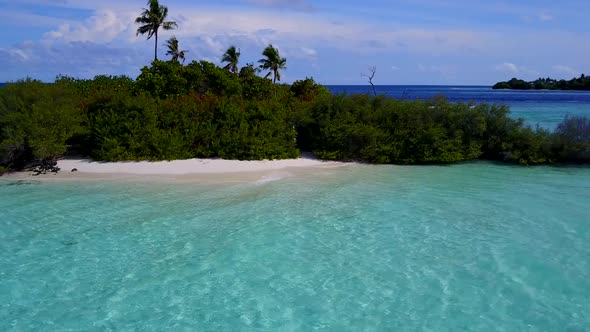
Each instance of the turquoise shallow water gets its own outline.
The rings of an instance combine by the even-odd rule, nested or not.
[[[577,116],[590,117],[590,103],[572,102],[541,103],[533,102],[523,102],[521,103],[515,103],[511,105],[511,113],[512,117],[525,119],[526,123],[532,127],[539,126],[546,129],[552,130],[556,128],[559,123],[563,121],[566,116]]]
[[[441,167],[352,166],[264,183],[206,185],[162,183],[0,182],[0,331],[116,330],[257,331],[462,331],[586,331],[590,326],[590,168],[516,167],[479,163]]]

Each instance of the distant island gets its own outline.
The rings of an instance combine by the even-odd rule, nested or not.
[[[508,81],[500,82],[496,83],[493,87],[493,89],[504,89],[527,90],[590,90],[590,77],[586,76],[583,74],[578,78],[574,78],[568,81],[564,80],[559,80],[548,78],[540,78],[534,81],[530,81],[528,82],[520,79],[514,78]]]

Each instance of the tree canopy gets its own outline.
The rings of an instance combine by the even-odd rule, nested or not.
[[[136,18],[135,23],[141,25],[137,30],[137,35],[143,35],[147,34],[147,39],[155,38],[154,60],[157,60],[158,31],[161,26],[163,30],[171,30],[177,27],[177,23],[172,21],[166,21],[168,14],[168,9],[166,6],[160,5],[158,0],[147,0],[148,8],[144,8],[144,11]]]
[[[168,40],[167,40],[165,45],[167,49],[166,55],[168,55],[172,57],[171,61],[174,61],[179,62],[180,59],[184,64],[185,58],[185,53],[189,51],[185,50],[180,50],[179,48],[179,44],[177,38],[173,36]]]
[[[262,55],[265,57],[259,60],[261,70],[267,70],[269,71],[265,77],[269,77],[272,73],[274,83],[281,80],[280,71],[286,69],[286,58],[281,58],[278,49],[271,44],[264,49]]]
[[[237,48],[234,46],[230,46],[226,51],[222,57],[222,63],[226,63],[225,67],[223,68],[237,75],[238,74],[238,70],[239,58],[241,54],[239,49],[235,49]]]

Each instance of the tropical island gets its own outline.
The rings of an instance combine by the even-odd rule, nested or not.
[[[28,78],[0,87],[0,173],[50,162],[65,155],[87,156],[98,161],[152,161],[206,158],[253,160],[297,158],[305,150],[321,159],[391,164],[444,164],[475,160],[488,160],[529,165],[553,163],[590,163],[590,118],[568,117],[553,131],[527,126],[523,120],[509,118],[509,106],[468,103],[452,103],[442,96],[423,101],[398,100],[384,96],[334,94],[311,78],[296,81],[292,84],[279,84],[287,61],[271,43],[263,50],[258,64],[249,63],[240,67],[240,49],[231,45],[220,57],[224,67],[205,61],[193,61],[185,65],[185,50],[180,49],[178,38],[172,37],[165,44],[169,61],[157,59],[158,31],[175,29],[178,23],[166,21],[168,9],[156,0],[150,0],[147,7],[135,21],[140,25],[136,33],[155,39],[154,61],[134,79],[124,76],[96,76],[93,80],[60,76],[51,84]]]
[[[583,74],[578,78],[574,78],[568,81],[564,80],[559,80],[548,78],[540,78],[534,81],[527,82],[521,79],[513,78],[508,81],[496,83],[493,87],[493,89],[503,89],[526,90],[590,90],[590,77],[586,76]]]

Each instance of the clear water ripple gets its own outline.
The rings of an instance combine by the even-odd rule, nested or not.
[[[45,183],[16,185],[0,180],[0,331],[77,330],[177,330],[228,331],[242,330],[293,331],[310,330],[361,331],[410,330],[441,331],[584,331],[590,324],[590,213],[586,207],[590,192],[590,168],[526,168],[477,163],[442,167],[357,166],[290,177],[271,182],[233,185],[208,185],[161,183]]]

